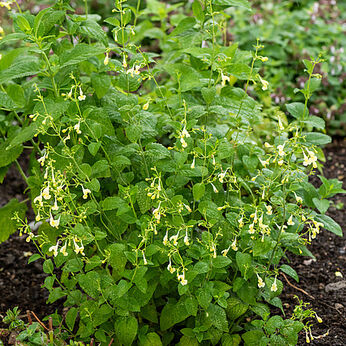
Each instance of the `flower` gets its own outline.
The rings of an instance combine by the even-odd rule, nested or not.
[[[30,242],[31,240],[34,236],[34,235],[31,231],[26,239],[26,242]]]
[[[272,215],[272,206],[270,205],[268,206],[266,205],[267,212],[265,213],[268,215]]]
[[[315,316],[318,322],[321,323],[323,322],[322,318],[320,318],[317,314],[316,312],[315,315]]]
[[[183,274],[181,274],[177,273],[177,277],[178,281],[181,281],[179,282],[183,285],[186,285],[188,283],[186,279],[185,278],[185,270],[183,270]]]
[[[297,203],[302,204],[303,200],[301,197],[297,196],[295,192],[294,193]]]
[[[278,145],[277,147],[279,155],[280,156],[282,157],[285,156],[285,153],[283,149],[284,149],[284,145]]]
[[[223,88],[226,84],[226,82],[230,82],[230,77],[226,76],[221,72],[221,77],[222,81],[221,85]]]
[[[190,246],[187,230],[184,238],[184,241],[185,245],[189,246],[189,244]]]
[[[81,246],[80,246],[77,244],[75,239],[73,239],[75,250],[73,251],[77,254],[79,253],[83,255],[83,256],[85,255],[83,251],[84,249],[84,247],[82,241],[81,242]]]
[[[59,241],[58,241],[55,246],[51,246],[48,251],[50,252],[53,251],[53,254],[55,258],[58,254],[58,251]]]
[[[12,4],[12,1],[0,1],[0,7],[5,7],[9,10],[11,10],[10,4]]]
[[[259,78],[262,85],[262,90],[264,91],[268,89],[269,83],[269,82],[263,79],[262,79],[260,75],[258,75]]]
[[[254,224],[253,222],[251,225],[250,223],[249,230],[248,232],[251,234],[254,234],[255,233]]]
[[[284,162],[285,161],[281,159],[281,160],[278,161],[278,165],[281,166],[282,166]]]
[[[45,187],[41,194],[45,200],[49,200],[51,197],[49,189],[49,182],[46,188]]]
[[[91,190],[89,189],[85,189],[82,185],[83,199],[87,199],[89,193],[91,193]]]
[[[150,102],[149,100],[143,105],[142,109],[143,107],[143,110],[146,110],[144,111],[148,110]]]
[[[242,228],[244,225],[243,221],[243,217],[242,216],[239,220],[238,218],[239,227]]]
[[[189,205],[185,204],[183,204],[184,206],[187,210],[187,211],[191,213],[192,211],[192,210]]]
[[[60,223],[60,215],[59,218],[55,220],[50,212],[50,223],[51,227],[58,228]]]
[[[289,226],[293,226],[295,223],[293,221],[293,216],[291,215],[288,220],[287,223]]]
[[[64,246],[61,247],[60,252],[61,253],[66,257],[67,255],[68,257],[68,254],[66,250],[67,246],[67,242],[65,242]]]
[[[237,243],[237,239],[235,238],[231,245],[231,247],[233,251],[237,251],[238,250]]]
[[[278,117],[278,124],[279,128],[281,131],[284,130],[284,125],[283,127],[282,122],[280,117]]]
[[[40,206],[43,206],[42,199],[42,195],[40,195],[36,197],[33,202],[35,203],[33,204],[39,203]]]
[[[187,146],[187,144],[183,137],[181,137],[180,140],[181,143],[183,148],[186,148]]]
[[[160,212],[160,208],[161,202],[159,202],[159,204],[157,208],[153,210],[153,214],[158,224],[159,223],[160,223],[161,214]]]
[[[226,257],[230,249],[230,247],[228,247],[228,248],[221,251],[221,254],[225,257]]]
[[[79,102],[80,101],[84,101],[86,98],[86,96],[84,95],[82,90],[80,86],[79,90],[80,88],[80,95],[78,97]]]
[[[57,211],[59,208],[57,204],[57,200],[55,196],[55,201],[53,206],[52,209],[52,210]]]
[[[216,187],[215,187],[213,183],[210,183],[212,186],[214,193],[218,193],[219,192]]]
[[[191,165],[191,169],[194,169],[195,167],[195,157],[194,157]]]
[[[274,281],[271,287],[271,291],[274,292],[278,291],[277,290],[277,283],[276,282],[277,278],[275,277]]]
[[[169,240],[172,241],[173,239],[173,245],[175,246],[179,243],[177,242],[179,235],[179,230],[176,235],[171,236]]]
[[[75,131],[76,129],[77,134],[81,134],[80,125],[80,121],[75,125],[74,126]]]
[[[104,64],[105,66],[108,65],[109,61],[109,53],[107,52],[104,60]]]
[[[146,259],[144,251],[142,251],[143,261],[144,261],[144,265],[147,265],[148,263]]]
[[[190,136],[190,135],[185,126],[184,127],[181,133],[181,137],[184,138],[184,137],[189,138]]]
[[[163,239],[163,244],[166,246],[168,243],[168,231],[166,231],[166,233]]]
[[[261,288],[265,287],[265,283],[261,277],[257,274],[256,273],[258,280],[258,288]]]
[[[167,269],[171,274],[175,272],[177,270],[172,266],[171,259],[169,256],[169,263],[167,267]]]
[[[35,218],[35,221],[38,222],[41,220],[40,214],[39,210]]]

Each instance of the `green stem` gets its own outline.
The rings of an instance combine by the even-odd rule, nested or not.
[[[29,185],[28,181],[28,177],[25,174],[23,170],[18,161],[19,160],[15,160],[15,163],[18,170],[25,181],[27,185]]]

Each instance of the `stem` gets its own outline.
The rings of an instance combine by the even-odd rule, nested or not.
[[[140,8],[141,0],[138,0],[137,2],[136,13],[134,21],[134,27],[136,26],[137,20],[139,16],[138,15],[139,10]]]
[[[85,6],[85,10],[86,20],[88,17],[88,5],[87,0],[84,0]]]
[[[29,185],[28,181],[28,177],[25,174],[23,170],[18,161],[19,160],[15,160],[15,163],[18,170],[25,181],[27,185]]]

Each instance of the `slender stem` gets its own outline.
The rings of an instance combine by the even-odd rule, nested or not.
[[[85,8],[85,13],[87,19],[88,17],[88,5],[87,0],[84,0]]]
[[[23,170],[18,161],[19,160],[15,160],[15,163],[18,170],[25,181],[27,185],[29,185],[28,182],[28,178],[25,174]]]

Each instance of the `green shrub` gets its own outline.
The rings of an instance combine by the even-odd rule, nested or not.
[[[318,146],[330,142],[330,137],[310,130],[324,128],[323,119],[309,115],[307,105],[320,76],[313,72],[320,59],[304,61],[309,79],[301,91],[306,103],[290,103],[287,107],[294,120],[288,124],[282,112],[263,113],[261,104],[247,94],[249,86],[265,90],[269,84],[259,73],[260,64],[267,61],[258,40],[253,51],[241,51],[236,44],[225,44],[224,28],[227,8],[237,5],[249,8],[247,1],[210,0],[192,3],[193,16],[178,5],[171,6],[150,0],[145,8],[128,6],[127,1],[116,1],[113,15],[105,20],[109,34],[100,26],[98,14],[76,15],[67,0],[60,1],[34,16],[28,12],[12,14],[16,33],[7,34],[0,43],[0,48],[19,40],[11,50],[3,51],[0,66],[2,121],[0,125],[4,137],[0,159],[4,172],[31,140],[32,148],[28,185],[39,228],[36,234],[17,212],[14,218],[39,251],[29,261],[44,259],[43,268],[48,275],[43,286],[50,291],[48,304],[61,299],[68,312],[63,318],[57,314],[53,315],[55,326],[63,325],[74,340],[89,342],[92,337],[106,346],[113,340],[115,345],[208,344],[238,345],[242,340],[248,345],[259,344],[294,345],[304,325],[299,319],[286,319],[270,314],[271,305],[284,311],[279,297],[283,287],[279,273],[285,273],[298,281],[296,271],[281,261],[287,252],[312,256],[307,246],[323,228],[342,236],[341,228],[325,213],[329,206],[328,198],[343,191],[339,182],[321,177],[322,185],[317,189],[308,180],[314,169],[322,167],[323,153]]]

